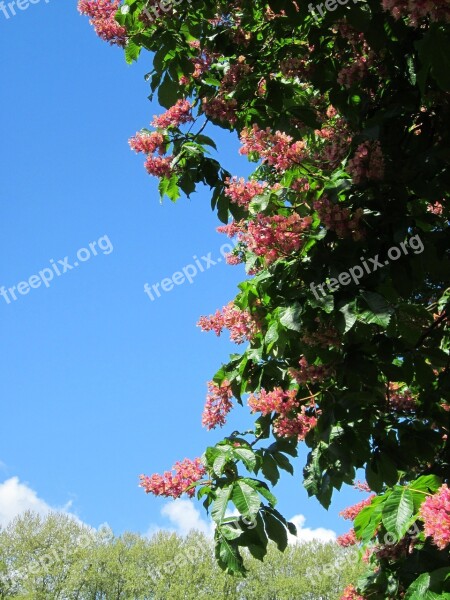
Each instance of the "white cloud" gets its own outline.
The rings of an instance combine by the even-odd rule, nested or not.
[[[322,542],[336,541],[336,533],[332,530],[319,527],[320,528],[312,529],[304,526],[306,519],[304,515],[298,514],[289,519],[297,528],[297,536],[289,535],[289,543],[292,544],[307,542],[314,540]]]
[[[17,476],[13,476],[0,484],[0,526],[4,527],[17,516],[28,510],[35,512],[42,516],[46,515],[52,511],[59,511],[69,514],[71,502],[67,503],[64,507],[60,508],[52,507],[42,499],[38,497],[37,493],[26,484],[21,482]]]
[[[197,530],[209,536],[213,534],[213,526],[212,522],[202,519],[200,511],[195,506],[193,502],[189,500],[174,500],[176,501],[164,505],[161,511],[162,516],[167,517],[174,526],[177,534],[184,535],[188,534],[191,530]]]
[[[211,537],[214,531],[214,526],[212,521],[203,519],[200,510],[197,509],[193,501],[187,500],[176,500],[164,505],[161,510],[161,515],[170,521],[172,527],[161,527],[153,524],[147,531],[147,535],[151,536],[158,531],[162,530],[174,532],[184,536],[193,530],[198,530]],[[322,542],[336,541],[337,534],[332,530],[320,527],[315,529],[309,528],[304,526],[306,521],[304,515],[298,514],[289,519],[297,528],[297,536],[288,534],[290,544],[296,544],[316,540]],[[235,515],[239,514],[235,509],[233,512],[227,511],[227,516]]]

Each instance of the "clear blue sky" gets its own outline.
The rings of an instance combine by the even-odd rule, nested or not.
[[[51,506],[61,506],[71,499],[78,517],[94,526],[107,521],[117,533],[126,529],[144,531],[152,524],[166,525],[160,513],[164,501],[148,497],[137,486],[138,474],[163,471],[179,458],[199,456],[206,446],[222,436],[220,432],[206,433],[200,423],[207,382],[236,347],[195,327],[199,315],[211,313],[232,299],[243,272],[222,263],[152,302],[143,292],[144,283],[155,284],[191,262],[193,257],[212,253],[215,258],[226,239],[216,233],[217,217],[210,211],[208,190],[174,204],[159,204],[155,180],[145,173],[142,159],[130,151],[126,140],[161,111],[156,104],[150,104],[144,74],[151,69],[150,56],[143,56],[138,65],[127,66],[120,50],[101,42],[76,10],[76,2],[41,1],[7,19],[0,11],[1,90],[0,193],[0,286],[13,287],[67,256],[71,265],[78,250],[107,235],[114,251],[97,255],[50,282],[49,286],[32,289],[9,303],[0,295],[0,317],[2,334],[0,392],[3,407],[0,422],[0,482],[16,475]],[[338,497],[328,513],[305,495],[299,468],[295,479],[286,474],[279,489],[280,510],[288,516],[305,514],[308,528],[327,527],[343,533],[349,526],[337,516],[337,511],[362,497],[351,490]],[[249,173],[249,164],[237,154],[237,140],[219,131],[223,163],[237,176]],[[244,410],[238,408],[229,425],[235,429],[248,423]]]

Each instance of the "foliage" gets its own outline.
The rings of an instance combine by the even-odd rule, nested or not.
[[[130,63],[145,49],[153,53],[153,69],[146,78],[167,113],[153,123],[157,131],[143,130],[131,145],[147,155],[147,172],[160,177],[160,193],[174,200],[204,184],[212,189],[212,205],[225,225],[222,230],[240,241],[229,262],[245,264],[250,278],[243,282],[231,310],[200,321],[203,328],[220,333],[225,325],[236,341],[248,340],[248,348],[236,355],[213,376],[217,397],[208,401],[207,426],[221,425],[230,407],[228,389],[240,405],[252,394],[251,410],[258,414],[253,432],[231,434],[203,455],[207,476],[193,484],[216,522],[216,554],[219,564],[230,572],[245,571],[242,547],[261,560],[271,538],[284,550],[289,525],[278,511],[269,484],[276,485],[281,469],[293,473],[291,458],[296,456],[298,443],[304,441],[309,449],[303,484],[327,508],[335,490],[353,482],[360,468],[377,497],[362,511],[355,525],[356,536],[371,555],[369,574],[357,590],[371,598],[450,597],[449,547],[437,547],[420,506],[430,494],[444,494],[449,477],[449,274],[448,249],[450,38],[448,2],[420,3],[392,0],[340,3],[319,16],[304,3],[278,0],[227,3],[216,0],[163,3],[125,0],[113,22],[125,32],[125,56]],[[203,132],[213,124],[239,134],[242,144],[241,152],[258,165],[250,181],[233,179],[212,155],[216,143]],[[236,534],[225,514],[229,504],[254,525]],[[442,502],[442,527],[450,528],[449,507]],[[142,481],[147,491],[154,491],[149,480]]]
[[[335,600],[344,586],[360,572],[355,551],[344,550],[334,543],[309,542],[291,547],[282,555],[271,545],[264,565],[254,559],[248,559],[249,576],[245,580],[228,578],[215,563],[212,541],[199,532],[193,532],[184,538],[162,530],[149,539],[129,532],[117,537],[108,529],[91,530],[65,515],[54,514],[44,518],[32,513],[25,513],[0,532],[0,599],[7,600],[14,598],[40,600],[76,599],[81,600],[199,600],[221,599],[244,600],[258,598],[262,600],[289,600],[300,597],[304,600]]]

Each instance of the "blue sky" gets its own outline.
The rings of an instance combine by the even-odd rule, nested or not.
[[[236,348],[213,334],[202,333],[195,325],[200,315],[211,313],[232,299],[243,272],[222,262],[152,302],[143,292],[144,283],[156,284],[193,261],[193,255],[219,257],[219,247],[227,240],[215,232],[217,217],[211,212],[207,189],[176,204],[158,202],[156,181],[145,173],[142,159],[130,151],[126,140],[162,110],[147,100],[149,90],[143,75],[151,69],[150,56],[143,56],[137,65],[126,66],[122,52],[100,41],[76,9],[76,2],[41,1],[7,19],[0,11],[1,90],[0,198],[0,285],[9,288],[54,265],[74,264],[78,250],[98,241],[97,253],[44,286],[17,295],[17,299],[0,297],[0,318],[2,330],[0,391],[3,407],[0,423],[0,482],[22,481],[20,503],[10,483],[8,493],[0,494],[0,517],[26,505],[26,492],[47,506],[60,507],[72,502],[70,510],[94,527],[107,521],[117,533],[127,530],[142,531],[168,525],[166,501],[148,497],[137,486],[139,474],[164,471],[180,458],[199,456],[205,447],[221,437],[221,432],[206,433],[200,423],[207,381]],[[303,492],[300,467],[295,478],[286,475],[278,490],[281,511],[288,516],[303,514],[309,528],[327,527],[340,533],[349,529],[336,512],[362,497],[352,489],[339,495],[328,513]],[[236,175],[247,175],[250,166],[237,154],[237,140],[219,130],[221,161]],[[245,410],[239,408],[229,422],[232,429],[248,424]]]

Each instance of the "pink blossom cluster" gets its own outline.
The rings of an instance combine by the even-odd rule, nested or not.
[[[334,231],[339,238],[343,238],[351,236],[355,241],[359,240],[365,235],[360,223],[363,213],[363,209],[357,209],[352,216],[350,209],[337,204],[332,203],[326,196],[323,196],[312,204],[317,212],[321,221],[327,230]]]
[[[323,381],[326,377],[330,375],[330,368],[323,365],[315,366],[317,365],[309,365],[309,364],[305,357],[302,357],[299,362],[299,369],[290,369],[289,371],[290,375],[294,378],[296,382],[300,384],[304,384],[310,382],[314,383]]]
[[[436,494],[426,498],[421,507],[420,511],[420,515],[424,522],[424,529],[426,537],[431,537],[435,545],[442,550],[450,544],[450,490],[446,484],[443,484]]]
[[[160,157],[148,156],[145,163],[145,167],[148,173],[153,176],[160,177],[168,177],[172,172],[172,168],[171,164],[174,156]]]
[[[221,90],[229,92],[235,90],[240,81],[253,71],[251,66],[245,63],[245,56],[239,56],[236,63],[231,65],[226,72],[221,82]]]
[[[97,34],[101,39],[120,46],[125,46],[126,42],[126,31],[114,18],[120,6],[120,0],[79,0],[78,5],[79,12],[84,15],[90,17],[90,22],[94,27]]]
[[[292,182],[291,187],[292,190],[298,193],[304,193],[310,190],[310,186],[309,182],[307,178],[298,178]]]
[[[227,99],[220,96],[212,98],[202,98],[202,110],[206,116],[219,121],[229,122],[231,124],[235,124],[237,120],[237,110],[238,104],[235,98]]]
[[[243,155],[254,154],[257,158],[261,158],[263,162],[274,167],[277,171],[284,171],[301,162],[306,157],[306,144],[302,141],[293,142],[293,138],[285,133],[277,131],[273,134],[269,127],[264,130],[260,129],[257,124],[253,124],[252,128],[244,128],[240,137],[242,146],[239,152]]]
[[[384,176],[385,164],[381,146],[379,141],[366,141],[359,145],[352,159],[349,161],[347,169],[352,177],[355,184],[361,184],[366,180],[381,181]]]
[[[374,494],[362,501],[352,506],[348,507],[339,513],[345,520],[349,520],[353,521],[358,515],[362,509],[371,504],[371,500],[376,496]]]
[[[300,441],[304,440],[309,431],[317,425],[317,418],[314,416],[308,416],[306,413],[306,407],[302,405],[300,412],[296,414],[293,417],[282,415],[274,421],[273,429],[274,433],[280,437],[297,437],[299,442]]]
[[[284,59],[280,63],[280,72],[286,77],[293,78],[303,76],[303,77],[308,73],[307,60],[301,58],[296,57]]]
[[[358,594],[356,589],[353,585],[349,585],[344,589],[343,594],[340,598],[340,600],[365,600],[364,597]]]
[[[441,216],[443,213],[443,206],[440,202],[436,201],[434,204],[429,204],[427,208],[427,211],[437,216]]]
[[[414,411],[416,407],[415,399],[409,390],[406,389],[400,390],[400,386],[398,384],[390,382],[389,385],[389,404],[390,408],[396,412],[407,412]]]
[[[362,492],[371,492],[371,489],[367,482],[356,481],[353,487],[358,490]]]
[[[163,135],[159,132],[153,132],[149,134],[141,132],[139,132],[129,140],[130,147],[137,153],[152,154],[157,151],[161,155],[165,153],[165,140]]]
[[[258,395],[252,394],[248,400],[248,404],[253,413],[258,411],[264,416],[273,413],[278,415],[273,424],[273,430],[276,435],[280,437],[297,437],[299,441],[303,440],[307,434],[317,423],[317,417],[306,414],[307,407],[301,406],[296,397],[298,391],[292,390],[285,391],[281,388],[277,386],[271,393],[262,388]]]
[[[318,328],[312,333],[306,333],[302,335],[301,342],[309,346],[315,347],[319,346],[325,348],[333,347],[333,346],[337,347],[340,343],[340,336],[336,329],[332,326],[328,326],[319,322],[318,318],[314,319],[319,323]]]
[[[394,18],[398,20],[402,17],[407,17],[411,25],[417,27],[423,19],[428,18],[432,21],[439,21],[450,22],[450,6],[448,0],[382,0],[383,9],[390,12]]]
[[[315,159],[322,164],[322,169],[335,169],[342,161],[347,154],[349,145],[351,141],[347,122],[341,118],[336,118],[336,110],[331,106],[327,111],[327,116],[330,121],[319,130],[315,130],[315,135],[320,139],[325,140],[319,151],[315,156]]]
[[[146,492],[159,496],[178,498],[185,492],[190,498],[194,496],[195,492],[194,488],[187,490],[187,488],[198,481],[205,475],[206,471],[200,457],[193,460],[187,459],[180,462],[176,462],[171,471],[166,471],[163,475],[155,474],[151,476],[140,475],[140,485]]]
[[[237,179],[237,177],[233,177],[232,179],[227,178],[225,182],[226,184],[225,195],[230,198],[231,202],[240,206],[247,207],[255,196],[262,194],[268,186],[267,182],[260,183],[253,180],[247,181],[243,178]]]
[[[208,72],[214,60],[215,55],[211,53],[205,48],[204,50],[200,51],[198,56],[190,59],[194,66],[194,71],[192,75],[193,78],[196,79],[200,78],[204,73]],[[190,43],[191,47],[200,49],[200,43],[197,39]]]
[[[370,62],[366,56],[361,56],[349,65],[342,68],[339,72],[337,78],[338,83],[344,87],[348,89],[354,84],[362,81],[367,75],[369,70]]]
[[[284,391],[281,387],[276,387],[273,391],[269,392],[262,388],[258,395],[252,394],[248,400],[248,404],[253,413],[259,412],[264,416],[272,413],[273,412],[280,414],[286,414],[299,407],[299,404],[296,398],[297,390],[292,390]]]
[[[160,129],[165,129],[169,127],[178,127],[182,124],[190,122],[194,120],[191,113],[192,105],[189,101],[185,100],[178,100],[174,106],[173,106],[160,116],[154,116],[152,123],[153,126]]]
[[[162,157],[166,150],[166,144],[164,136],[159,132],[146,133],[144,132],[138,132],[134,137],[129,140],[130,147],[137,153],[143,153],[147,155],[145,167],[149,174],[160,178],[169,176],[172,171],[171,164],[174,156]],[[159,156],[152,156],[156,151]]]
[[[293,252],[298,251],[303,245],[305,241],[304,233],[309,230],[312,223],[312,217],[300,217],[296,212],[290,216],[286,217],[281,215],[269,216],[257,215],[255,220],[248,222],[247,232],[241,234],[243,240],[249,250],[258,256],[262,257],[267,265],[271,264],[279,258],[288,256]]]
[[[376,547],[371,550],[378,560],[382,560],[397,561],[405,557],[413,552],[417,539],[417,538],[407,535],[396,543],[390,543]]]
[[[231,302],[220,311],[218,309],[215,314],[210,316],[202,316],[197,325],[204,331],[214,331],[219,337],[224,329],[229,329],[231,340],[238,344],[244,343],[245,341],[250,340],[255,336],[258,331],[258,327],[256,321],[248,311],[244,311],[240,309],[232,302]]]
[[[233,238],[244,231],[244,222],[242,221],[239,222],[233,221],[226,225],[220,226],[216,228],[217,232],[227,235],[229,238]]]
[[[212,380],[208,384],[208,393],[202,417],[202,424],[206,429],[210,430],[218,426],[222,427],[226,421],[226,417],[232,408],[232,401],[231,403],[232,393],[230,383],[226,380],[220,385],[215,384]]]
[[[350,531],[337,537],[337,543],[342,547],[347,547],[355,545],[358,543],[354,529],[352,528]]]

